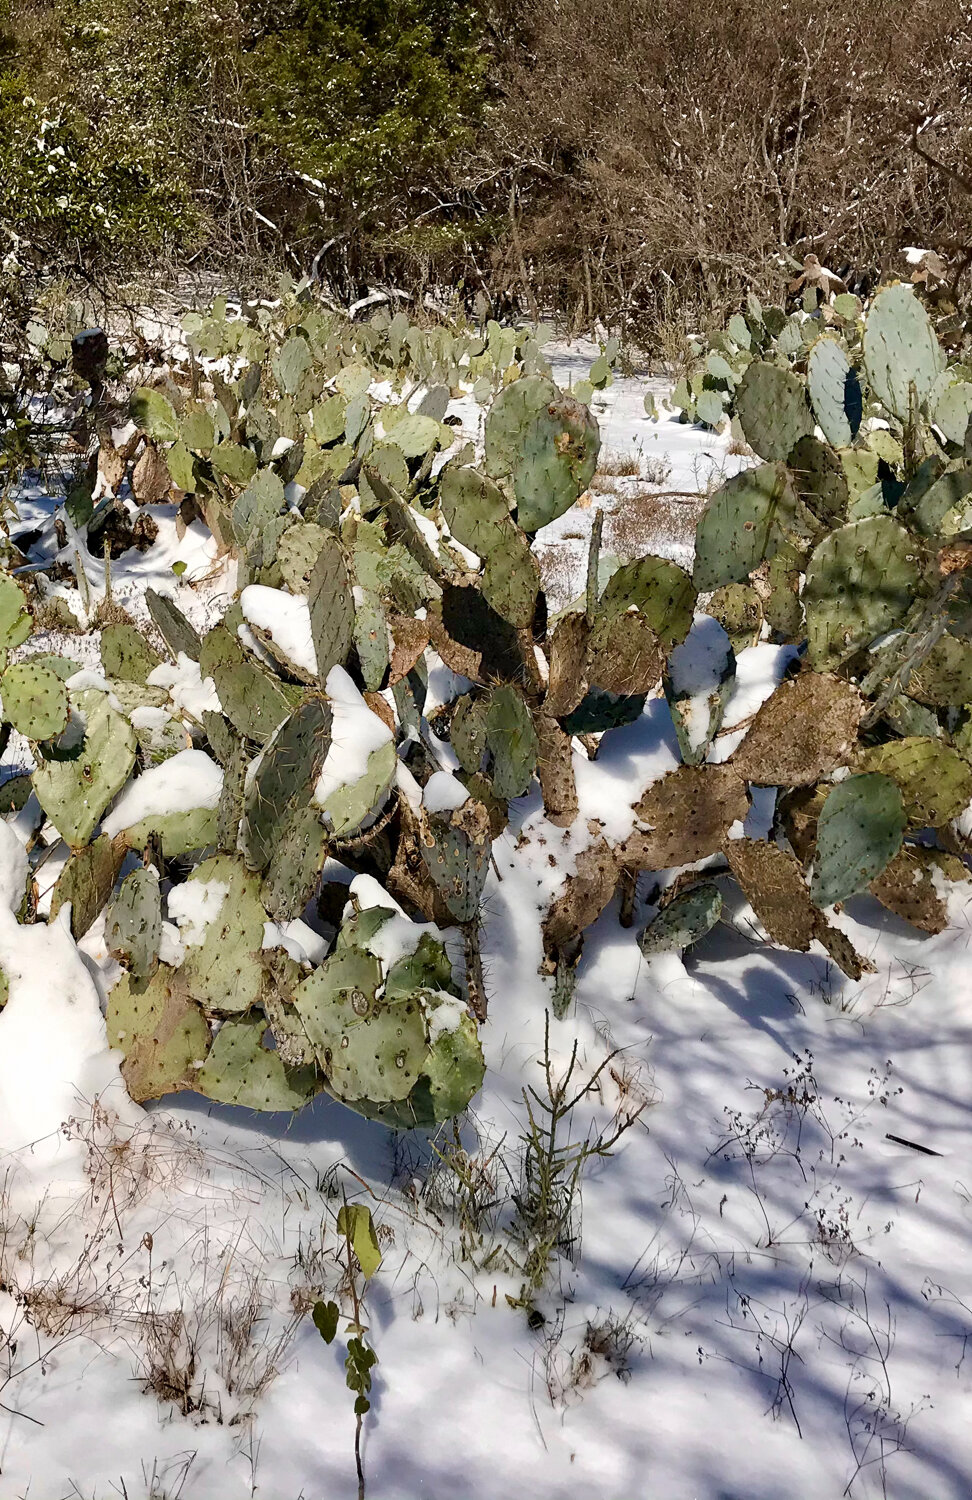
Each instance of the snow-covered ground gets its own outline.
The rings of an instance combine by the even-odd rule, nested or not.
[[[487,1078],[461,1134],[485,1207],[474,1215],[423,1135],[401,1138],[321,1097],[296,1116],[261,1116],[184,1095],[143,1109],[127,1101],[99,1009],[112,974],[99,925],[76,948],[61,924],[18,928],[9,909],[17,847],[0,842],[0,967],[31,993],[0,1012],[0,1319],[0,1498],[172,1500],[334,1500],[355,1494],[353,1398],[345,1386],[342,1339],[326,1347],[306,1312],[317,1296],[342,1296],[335,1214],[345,1195],[370,1205],[385,1258],[366,1291],[365,1316],[378,1358],[363,1450],[370,1500],[493,1500],[519,1493],[549,1500],[825,1500],[886,1495],[896,1500],[966,1500],[972,1490],[972,1303],[971,906],[954,895],[949,929],[926,938],[866,898],[851,902],[839,921],[876,969],[855,985],[818,950],[803,956],[762,945],[754,916],[737,896],[732,918],[684,962],[671,955],[646,961],[612,905],[588,935],[572,1014],[549,1025],[554,1080],[567,1068],[575,1042],[581,1080],[615,1054],[568,1126],[574,1142],[642,1111],[609,1158],[592,1161],[583,1178],[573,1257],[560,1261],[531,1328],[518,1301],[522,1280],[503,1261],[502,1209],[518,1185],[527,1086],[545,1096],[544,1034],[550,982],[540,977],[540,917],[569,867],[577,833],[550,826],[535,795],[520,799],[486,887]],[[721,438],[644,414],[645,381],[621,379],[595,400],[606,451],[655,460],[656,489],[694,493],[736,463]],[[654,699],[637,723],[609,735],[596,762],[578,761],[579,827],[598,817],[612,839],[625,836],[639,792],[678,760],[668,708]],[[139,590],[166,582],[202,626],[231,594],[232,580],[211,570],[206,537],[178,542],[174,528],[149,553],[114,566],[114,588],[137,613]],[[743,721],[772,689],[785,653],[764,644],[743,654],[725,725]],[[544,536],[569,587],[583,553],[597,492]],[[750,817],[765,832],[770,809],[763,793]],[[558,351],[556,374],[565,381],[571,351]]]

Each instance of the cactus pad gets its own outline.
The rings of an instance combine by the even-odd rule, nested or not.
[[[0,651],[16,648],[29,638],[33,627],[33,620],[24,592],[14,578],[0,572]]]
[[[962,813],[972,800],[972,766],[954,749],[937,738],[913,736],[866,748],[858,755],[856,765],[860,771],[877,772],[892,779],[900,789],[909,823],[916,827],[940,828]]]
[[[630,869],[664,870],[706,858],[722,849],[732,823],[745,819],[750,806],[744,782],[729,765],[705,765],[700,767],[683,766],[669,773],[653,784],[634,807],[635,815],[644,827],[633,832],[617,851],[620,863]]]
[[[908,532],[888,516],[877,516],[849,523],[830,533],[815,549],[808,565],[804,594],[811,665],[822,671],[837,666],[903,619],[912,602],[921,577],[918,546]]]
[[[752,783],[775,786],[810,786],[842,765],[848,765],[857,737],[857,730],[865,705],[856,687],[832,675],[805,671],[794,679],[783,682],[762,706],[731,762],[737,773]]]
[[[263,869],[269,864],[278,843],[281,823],[288,810],[309,804],[321,767],[331,745],[331,707],[321,699],[311,699],[295,711],[277,730],[264,752],[245,798],[241,843],[248,865],[253,869]]]
[[[85,733],[80,756],[69,760],[45,762],[35,770],[33,777],[34,790],[44,810],[62,837],[74,849],[88,842],[107,806],[125,784],[135,763],[137,744],[135,734],[127,720],[110,706],[108,695],[97,690],[86,690],[74,695],[73,703],[84,721]]]
[[[848,447],[856,435],[862,419],[863,403],[859,380],[844,348],[835,338],[825,336],[815,342],[808,355],[807,378],[808,392],[815,417],[828,443],[835,448]]]
[[[226,1021],[220,1028],[193,1086],[197,1091],[219,1102],[265,1111],[296,1111],[322,1087],[320,1077],[315,1067],[287,1067],[279,1051],[269,1049],[263,1044],[269,1029],[263,1015],[248,1015],[236,1020]]]
[[[813,425],[803,384],[796,375],[775,365],[757,360],[749,364],[736,393],[736,411],[747,442],[761,458],[772,461],[787,459],[795,444],[802,438],[812,433]]]
[[[532,533],[564,513],[578,498],[594,476],[600,443],[597,422],[586,408],[541,376],[529,376],[513,382],[502,391],[491,406],[485,425],[486,472],[494,478],[511,477],[517,505],[517,520],[524,530]]]
[[[120,623],[103,626],[100,642],[100,654],[105,673],[108,678],[145,685],[150,672],[160,664],[161,659],[146,639],[143,632],[130,625]]]
[[[649,957],[662,953],[684,950],[699,941],[711,931],[721,918],[723,899],[718,887],[712,884],[704,884],[682,894],[661,910],[638,937],[639,945],[644,956]]]
[[[867,889],[869,883],[881,874],[900,849],[907,820],[902,795],[896,783],[883,774],[872,772],[852,776],[831,789],[823,805],[817,823],[815,860],[811,888],[812,897],[818,906],[826,907]]]
[[[105,930],[107,947],[111,955],[125,964],[134,979],[143,981],[149,979],[157,967],[162,930],[161,897],[157,872],[152,868],[143,866],[131,872],[124,881],[109,911]]]
[[[147,985],[140,985],[126,972],[109,994],[106,1019],[109,1045],[123,1052],[122,1074],[132,1098],[140,1103],[180,1089],[196,1087],[199,1070],[210,1045],[209,1028],[200,1009],[186,998],[172,981],[172,972],[162,968]]]
[[[259,898],[260,876],[248,871],[240,858],[230,855],[220,855],[201,862],[192,872],[186,885],[212,883],[224,888],[217,915],[202,928],[202,943],[188,945],[185,958],[179,972],[189,994],[207,1010],[221,1016],[247,1011],[260,997],[263,973],[261,958],[266,913]]]
[[[68,693],[61,678],[51,669],[33,662],[18,662],[7,667],[0,678],[0,696],[3,718],[12,723],[15,729],[29,739],[36,741],[51,739],[62,733],[67,725],[69,713]]]
[[[528,788],[535,772],[538,752],[538,739],[527,704],[514,686],[503,686],[496,689],[491,698],[486,719],[488,749],[493,759],[493,785],[496,796],[506,798],[521,796]]]
[[[872,391],[891,413],[903,421],[908,420],[911,411],[912,389],[919,404],[927,398],[944,366],[944,357],[928,314],[911,287],[902,284],[884,288],[872,301],[866,318],[863,346],[868,380]]]

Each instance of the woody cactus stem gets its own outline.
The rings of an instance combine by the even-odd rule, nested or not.
[[[588,625],[593,627],[596,618],[599,593],[599,565],[604,512],[599,508],[594,514],[589,547],[586,587],[586,616]]]
[[[487,1016],[488,1001],[483,972],[481,946],[481,926],[479,918],[476,917],[462,924],[467,993],[470,1006],[477,1021],[484,1022]]]

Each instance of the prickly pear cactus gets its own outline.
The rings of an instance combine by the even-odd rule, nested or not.
[[[824,803],[817,823],[816,846],[811,893],[819,908],[828,907],[866,889],[884,870],[901,848],[907,817],[900,789],[890,777],[876,772],[868,772],[849,777],[831,790]]]
[[[73,695],[73,707],[83,728],[83,739],[79,754],[69,759],[47,759],[33,772],[33,788],[45,812],[66,842],[73,848],[79,848],[88,843],[108,805],[126,783],[135,763],[137,743],[135,734],[128,720],[112,707],[107,693],[89,688]]]
[[[552,382],[536,375],[513,382],[496,398],[488,414],[485,429],[486,472],[494,478],[511,478],[516,501],[518,522],[524,531],[532,533],[558,517],[573,505],[594,476],[600,443],[597,422],[586,407],[558,390]]]
[[[17,662],[7,667],[0,677],[0,701],[2,716],[27,738],[35,741],[48,740],[60,735],[67,726],[69,713],[68,693],[61,678],[50,668],[35,662]]]
[[[898,420],[906,421],[929,395],[946,363],[929,317],[911,286],[901,284],[885,288],[874,300],[866,316],[863,346],[869,385],[874,393]]]
[[[748,366],[736,394],[736,409],[746,440],[760,457],[767,460],[785,460],[800,439],[811,434],[813,426],[803,383],[792,373],[773,364],[756,360]]]
[[[819,543],[808,563],[804,593],[810,661],[819,671],[834,668],[903,619],[917,591],[921,575],[921,550],[915,538],[889,516],[876,516],[842,526]]]

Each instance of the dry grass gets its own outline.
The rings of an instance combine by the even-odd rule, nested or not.
[[[697,522],[705,503],[705,497],[691,498],[661,493],[643,485],[627,491],[605,515],[605,547],[626,561],[657,549],[661,542],[673,542],[688,546],[693,545]]]
[[[618,477],[641,477],[641,463],[638,455],[606,451],[600,455],[598,463],[598,470],[595,478],[603,476]]]

